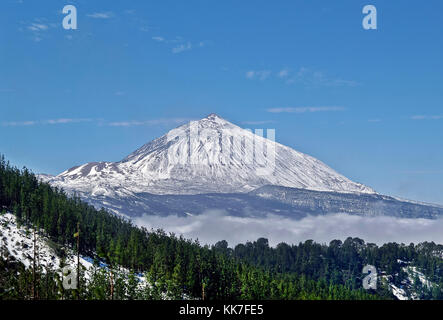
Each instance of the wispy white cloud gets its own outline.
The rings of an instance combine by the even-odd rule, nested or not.
[[[25,121],[17,122],[13,121],[11,122],[2,122],[2,126],[31,126],[37,124],[37,122],[35,121]]]
[[[44,18],[36,18],[30,23],[26,23],[28,22],[21,21],[21,23],[24,26],[19,28],[19,31],[25,31],[30,32],[32,36],[31,39],[35,42],[39,42],[43,40],[47,35],[50,29],[52,29],[56,27],[56,23],[50,23]]]
[[[180,36],[176,36],[172,38],[167,37],[159,35],[156,35],[151,37],[152,40],[158,43],[168,46],[173,54],[178,54],[183,52],[192,50],[196,48],[200,48],[204,47],[209,43],[206,41],[191,41],[184,38]],[[151,29],[146,29],[144,31],[148,31]]]
[[[181,124],[191,120],[192,119],[184,118],[166,118],[165,119],[161,119],[139,120],[133,120],[123,121],[109,122],[108,124],[109,126],[118,127],[123,127],[144,126],[162,125]]]
[[[194,43],[190,41],[188,41],[183,38],[179,36],[176,37],[171,39],[168,39],[162,36],[155,36],[151,37],[151,39],[156,42],[165,44],[170,45],[172,54],[178,54],[187,51],[189,51],[195,48],[201,48],[205,46],[207,42],[201,41],[197,42],[199,43]]]
[[[251,79],[253,79],[255,74],[255,72],[253,71],[247,71],[246,74],[246,78]]]
[[[65,124],[74,123],[90,122],[94,120],[91,119],[81,118],[82,119],[66,118],[60,118],[58,119],[40,120],[18,121],[2,122],[2,126],[9,127],[24,126],[45,125]]]
[[[183,44],[186,43],[186,40],[179,36],[177,36],[174,38],[169,38],[169,39],[162,36],[156,35],[158,36],[153,36],[152,39],[153,40],[157,42],[161,42],[167,44],[172,44],[176,46],[179,44]]]
[[[270,76],[272,72],[268,70],[249,70],[251,71],[247,71],[245,75],[247,79],[257,79],[263,81],[265,80]]]
[[[259,120],[257,121],[243,121],[242,124],[249,125],[262,125],[274,123],[276,122],[272,120]]]
[[[405,171],[401,171],[398,173],[403,174],[420,175],[430,175],[443,174],[443,170],[409,170]]]
[[[346,86],[353,87],[359,84],[355,81],[338,78],[329,77],[324,72],[308,69],[310,68],[301,67],[297,72],[293,72],[288,68],[284,68],[278,71],[266,70],[251,70],[247,71],[245,75],[247,79],[253,79],[266,80],[272,75],[288,84],[299,84],[307,86],[324,86],[339,87]]]
[[[410,119],[415,120],[438,120],[443,119],[443,115],[413,115],[415,116],[411,116]]]
[[[36,126],[37,125],[57,125],[79,123],[84,123],[88,122],[102,126],[103,125],[115,127],[149,126],[162,125],[167,125],[182,124],[193,119],[187,118],[168,118],[158,119],[138,120],[116,121],[107,121],[103,119],[81,118],[57,118],[59,119],[39,120],[17,121],[13,121],[1,122],[0,125],[4,127]]]
[[[156,36],[152,37],[152,39],[158,42],[165,42],[165,38],[164,38],[160,36]]]
[[[355,81],[351,80],[347,80],[339,78],[335,78],[328,76],[323,72],[304,67],[301,67],[298,72],[293,75],[287,79],[287,84],[297,84],[297,83],[309,86],[348,86],[353,87],[359,84]]]
[[[43,121],[43,124],[62,124],[73,123],[90,122],[93,120],[91,119],[87,119],[85,118],[81,119],[63,118],[59,118],[61,119],[49,120]]]
[[[113,12],[96,12],[94,13],[86,14],[87,17],[97,19],[108,19],[113,17],[114,16]]]
[[[289,70],[287,69],[282,69],[278,74],[279,77],[281,78],[285,78],[289,76]]]
[[[345,86],[354,87],[359,85],[358,82],[352,80],[336,79],[327,79],[325,83],[325,85],[332,86]]]
[[[344,111],[345,109],[344,107],[334,106],[322,106],[318,107],[295,107],[275,108],[271,108],[267,109],[267,112],[274,113],[304,113],[325,112],[331,112]]]
[[[44,31],[48,30],[49,26],[45,24],[37,23],[32,23],[31,25],[27,27],[29,30],[37,32],[40,31]]]
[[[188,42],[184,44],[181,44],[173,48],[172,49],[172,53],[177,54],[182,52],[187,51],[192,49],[192,43],[190,42]]]

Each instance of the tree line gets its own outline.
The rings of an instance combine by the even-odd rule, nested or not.
[[[129,298],[148,299],[169,298],[175,299],[190,298],[223,300],[228,299],[370,299],[393,298],[386,285],[376,292],[363,290],[358,276],[365,261],[374,261],[391,265],[388,260],[397,254],[377,254],[389,249],[367,249],[364,254],[352,243],[320,245],[310,241],[295,247],[280,243],[275,249],[268,246],[266,239],[260,239],[256,242],[229,248],[226,242],[220,242],[214,246],[202,245],[198,242],[168,234],[161,230],[149,230],[137,227],[127,220],[102,210],[98,210],[82,201],[76,196],[70,197],[63,191],[40,181],[26,168],[16,169],[0,155],[0,211],[13,213],[22,226],[35,228],[54,243],[58,254],[62,257],[67,249],[79,252],[83,255],[93,257],[96,262],[102,261],[109,265],[107,269],[97,267],[88,280],[82,275],[83,286],[76,292],[65,292],[60,289],[60,282],[56,270],[35,271],[24,267],[20,262],[9,259],[0,259],[0,298],[26,299],[34,296],[37,289],[39,298],[58,299],[80,298],[85,299]],[[441,261],[420,254],[414,257],[419,265],[432,269],[436,278],[441,277]],[[149,284],[144,289],[134,285],[135,274],[144,276]],[[73,235],[78,231],[76,225],[80,226],[79,242]],[[129,271],[129,275],[121,272],[121,267]],[[38,276],[38,288],[32,286]]]

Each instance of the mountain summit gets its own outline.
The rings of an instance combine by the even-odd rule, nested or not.
[[[133,195],[139,193],[166,194],[236,193],[245,192],[267,185],[272,185],[321,191],[331,191],[347,193],[375,193],[371,188],[349,180],[320,161],[312,157],[275,142],[273,130],[259,130],[254,133],[231,123],[215,114],[211,114],[198,121],[191,121],[144,145],[119,162],[93,162],[72,168],[54,177],[41,177],[53,185],[64,188],[68,193],[76,192],[88,197],[103,196],[107,197]]]

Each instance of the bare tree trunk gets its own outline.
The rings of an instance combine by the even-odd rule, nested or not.
[[[78,232],[77,241],[77,289],[78,293],[77,298],[79,301],[80,297],[80,263],[79,259],[80,251],[79,245],[80,241],[80,224],[78,221],[77,226],[77,234]]]
[[[114,300],[114,284],[113,273],[111,269],[110,270],[110,299],[113,300]]]
[[[33,269],[32,273],[33,277],[32,294],[33,300],[36,300],[36,233],[34,229],[33,238]]]

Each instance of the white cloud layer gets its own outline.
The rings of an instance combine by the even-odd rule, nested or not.
[[[180,217],[174,216],[162,217],[146,215],[133,220],[137,225],[155,229],[160,228],[191,239],[199,239],[202,244],[213,244],[221,240],[227,240],[231,247],[247,241],[254,241],[261,237],[268,238],[270,245],[274,246],[281,242],[292,244],[297,244],[301,241],[312,239],[321,243],[328,243],[334,239],[344,240],[349,236],[362,238],[367,242],[373,242],[379,245],[389,242],[393,242],[409,244],[411,242],[417,243],[427,241],[433,241],[437,243],[443,243],[443,219],[434,220],[424,219],[407,219],[391,217],[365,217],[343,214],[332,214],[324,216],[309,216],[300,220],[295,220],[274,215],[270,215],[265,218],[241,217],[233,217],[220,210],[210,210],[204,214],[197,216]]]

